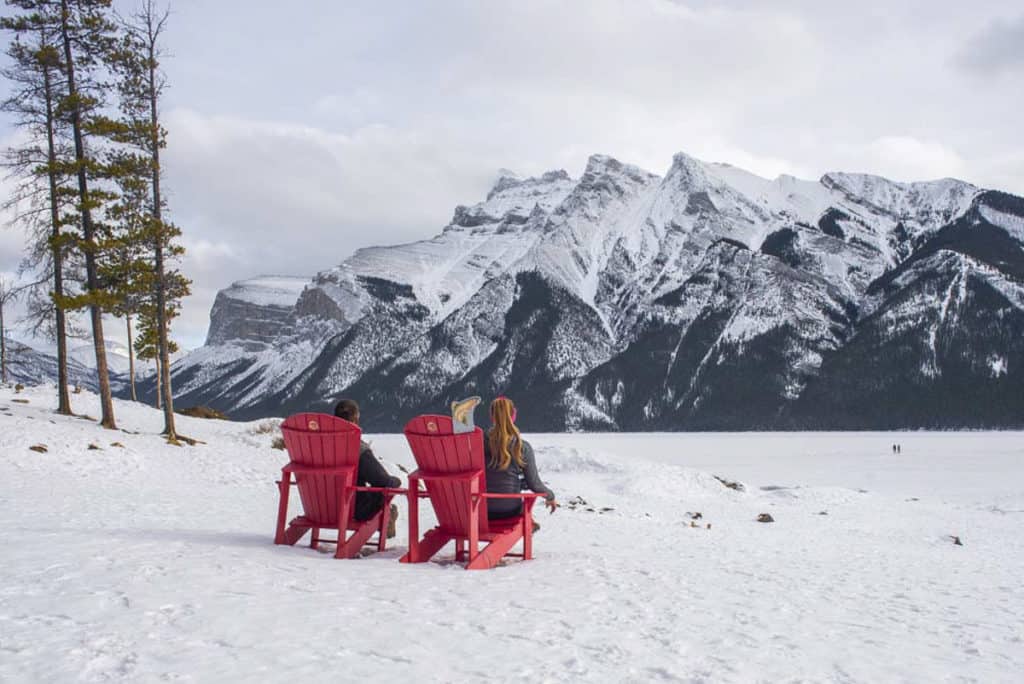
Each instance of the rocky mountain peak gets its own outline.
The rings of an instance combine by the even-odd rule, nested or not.
[[[296,303],[310,282],[309,278],[284,276],[262,276],[237,282],[218,293],[211,311],[211,322],[205,345],[216,345],[234,342],[268,344],[288,332]]]
[[[706,163],[680,152],[663,178],[606,155],[592,155],[578,181],[562,170],[527,178],[503,170],[485,200],[456,209],[452,223],[432,238],[408,244],[362,249],[306,286],[239,283],[219,294],[212,313],[210,341],[174,368],[186,402],[211,404],[241,418],[317,408],[327,397],[353,393],[365,402],[364,420],[374,429],[393,429],[414,412],[441,410],[453,397],[501,392],[529,399],[529,429],[593,428],[639,430],[952,426],[957,415],[970,416],[970,426],[1024,425],[1024,374],[1024,200],[950,179],[906,184],[863,174],[829,173],[818,182],[783,176],[770,180],[729,165]]]

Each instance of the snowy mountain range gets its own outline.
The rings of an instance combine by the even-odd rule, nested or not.
[[[951,179],[905,184],[870,175],[828,173],[817,182],[782,176],[770,181],[729,165],[702,162],[680,152],[664,177],[602,155],[592,156],[579,179],[557,170],[526,179],[503,171],[482,203],[456,207],[452,220],[434,239],[359,250],[339,265],[312,278],[265,277],[233,284],[215,299],[207,343],[173,366],[180,404],[208,404],[241,419],[328,407],[341,395],[360,399],[367,429],[394,431],[415,413],[444,411],[450,400],[464,396],[506,394],[518,402],[525,429],[696,430],[940,427],[1021,427],[1024,417],[1024,199]]]
[[[6,348],[8,382],[31,386],[57,381],[57,356],[40,351],[21,342],[8,338]],[[74,355],[69,355],[68,366],[69,383],[73,386],[78,385],[85,389],[96,390],[97,382],[94,369],[96,364],[89,366],[83,363]]]
[[[107,362],[110,373],[128,376],[130,364],[128,348],[119,342],[111,340],[106,340]],[[94,348],[90,337],[90,342],[72,347],[68,352],[69,358],[87,368],[95,370],[96,366],[96,358]],[[137,362],[137,374],[145,364]]]

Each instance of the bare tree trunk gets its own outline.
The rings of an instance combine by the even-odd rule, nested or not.
[[[129,363],[130,389],[130,397],[132,401],[137,401],[135,369],[135,363],[133,343],[131,315],[127,314],[125,317],[127,329]]]
[[[156,289],[157,301],[156,319],[157,331],[157,350],[160,362],[160,381],[158,385],[162,391],[163,409],[165,421],[164,433],[169,441],[173,442],[177,440],[174,416],[170,369],[164,254],[164,242],[162,224],[162,210],[159,124],[157,102],[158,92],[156,68],[156,42],[159,31],[159,24],[155,24],[154,8],[151,2],[144,7],[149,30],[148,53],[148,77],[149,83],[152,168],[153,217],[160,231],[155,245]]]
[[[58,377],[57,381],[58,399],[58,414],[65,415],[72,415],[68,382],[66,323],[65,312],[61,303],[63,295],[63,246],[60,242],[61,234],[57,184],[53,102],[49,66],[43,66],[44,96],[46,104],[46,128],[49,166],[48,172],[51,218],[51,249],[54,273],[54,290],[53,294],[55,310]]]
[[[156,370],[156,391],[155,406],[158,410],[162,409],[162,382],[161,365],[159,360],[159,356],[154,358]]]
[[[91,211],[91,201],[85,164],[86,158],[82,131],[81,108],[74,78],[74,66],[71,40],[68,30],[69,13],[68,0],[61,0],[62,9],[61,28],[68,83],[68,93],[73,105],[71,109],[72,127],[76,159],[81,221],[83,231],[86,271],[86,285],[89,292],[99,291],[95,250],[95,231]],[[97,366],[97,372],[101,403],[101,426],[110,429],[116,429],[103,330],[102,313],[100,306],[94,302],[89,308]]]
[[[6,349],[6,330],[4,322],[4,302],[0,299],[0,382],[7,383]],[[0,291],[0,296],[4,293]]]

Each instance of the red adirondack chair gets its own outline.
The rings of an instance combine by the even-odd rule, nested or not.
[[[454,434],[451,416],[424,415],[413,419],[406,426],[404,432],[419,468],[409,475],[408,499],[409,503],[409,552],[399,560],[408,563],[426,562],[451,540],[456,544],[456,561],[467,561],[466,570],[492,568],[505,556],[519,556],[526,560],[532,558],[532,508],[537,498],[544,495],[530,492],[518,494],[491,494],[486,492],[483,446],[483,431],[478,427],[471,433]],[[486,500],[490,498],[519,498],[523,500],[523,512],[519,517],[488,521]],[[419,538],[418,500],[429,496],[439,524]],[[509,553],[521,538],[524,544],[522,554]],[[419,482],[425,482],[426,492],[420,491]],[[478,549],[480,541],[489,542],[482,550]]]
[[[282,468],[282,479],[277,482],[279,489],[279,507],[274,544],[295,545],[308,531],[312,531],[311,547],[315,549],[320,542],[337,543],[336,558],[351,558],[356,556],[374,533],[378,533],[377,549],[384,552],[392,496],[406,491],[398,489],[356,486],[358,468],[361,431],[357,425],[331,415],[312,413],[301,413],[289,417],[281,426],[290,462]],[[354,496],[357,491],[379,491],[384,495],[382,511],[367,521],[354,520]],[[285,529],[290,488],[294,483],[298,488],[304,514],[291,520]],[[338,538],[333,540],[320,538],[320,529],[338,530]],[[354,533],[346,537],[348,530]]]

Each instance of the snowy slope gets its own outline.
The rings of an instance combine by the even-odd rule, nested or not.
[[[539,221],[562,202],[575,185],[564,171],[552,171],[538,178],[520,179],[505,170],[499,177],[485,201],[469,207],[457,206],[453,219],[440,235],[430,240],[389,247],[377,247],[359,250],[336,269],[317,275],[314,285],[332,299],[345,320],[353,322],[363,315],[374,298],[376,286],[382,281],[408,286],[418,302],[429,308],[434,319],[439,319],[460,306],[487,281],[519,259],[539,236],[536,230]],[[300,301],[299,314],[305,310]]]
[[[22,343],[8,338],[6,347],[8,379],[11,383],[18,383],[26,385],[37,385],[55,381],[57,377],[57,360],[55,355],[47,354]],[[91,389],[96,389],[95,364],[91,366],[81,363],[72,355],[68,363],[69,384]]]
[[[119,342],[106,339],[107,364],[110,372],[122,375],[127,375],[130,367],[128,348]],[[87,368],[95,370],[96,366],[96,359],[94,346],[90,343],[77,345],[69,349],[68,354],[69,358]]]
[[[348,561],[333,560],[329,543],[321,551],[272,545],[276,485],[285,454],[270,448],[272,425],[179,419],[179,428],[206,444],[171,448],[160,439],[161,415],[145,406],[118,401],[115,408],[124,431],[106,432],[91,422],[51,414],[51,388],[18,394],[0,388],[0,476],[6,484],[0,503],[0,587],[0,681],[423,681],[673,681],[1012,682],[1024,668],[1024,590],[1018,578],[1024,555],[1018,520],[1024,508],[1024,435],[981,433],[530,435],[542,474],[564,505],[555,515],[540,514],[532,562],[508,561],[494,570],[472,574],[451,563],[451,548],[421,567],[396,562],[407,547],[405,501],[401,499],[398,534],[386,552]],[[413,464],[400,435],[370,435],[372,445],[391,473]],[[96,396],[75,395],[76,411],[95,413]],[[743,492],[724,488],[714,475],[745,483]],[[754,522],[760,512],[773,515],[772,525]],[[434,524],[425,501],[422,524]],[[47,454],[28,450],[45,443]]]
[[[260,306],[275,306],[281,308],[292,308],[308,282],[308,279],[299,277],[277,276],[262,276],[234,283],[231,287],[223,291],[226,297]]]

